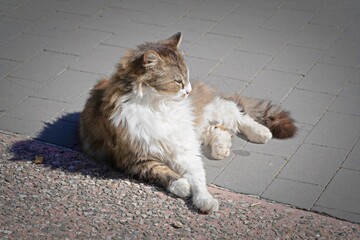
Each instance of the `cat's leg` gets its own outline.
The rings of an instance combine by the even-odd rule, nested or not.
[[[221,160],[229,156],[230,152],[232,135],[228,129],[227,129],[222,125],[211,125],[203,132],[202,137],[202,142],[206,145],[210,145],[211,149],[211,155],[214,159]]]
[[[147,160],[145,161],[140,161],[133,165],[130,170],[130,174],[137,177],[142,180],[155,183],[160,185],[167,189],[172,193],[180,197],[187,197],[191,195],[190,185],[186,178],[182,177],[162,162],[154,160]]]
[[[219,206],[218,202],[208,191],[206,183],[205,174],[201,157],[196,155],[191,156],[185,154],[181,156],[181,160],[177,162],[184,171],[185,171],[183,176],[187,179],[191,186],[192,197],[193,203],[201,212],[208,213],[213,212],[218,210]]]
[[[238,120],[238,125],[239,131],[245,135],[249,140],[250,141],[256,143],[265,143],[272,138],[272,134],[270,130],[265,126],[257,122],[247,114],[243,114]]]

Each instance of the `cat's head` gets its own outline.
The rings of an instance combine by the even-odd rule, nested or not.
[[[179,49],[182,36],[180,32],[167,39],[156,42],[142,44],[136,49],[130,50],[121,61],[120,69],[125,70],[127,74],[131,74],[133,79],[135,79],[134,85],[134,89],[141,98],[145,94],[157,93],[166,97],[181,99],[187,97],[191,90],[191,85],[189,81],[189,71],[184,59],[183,55]]]

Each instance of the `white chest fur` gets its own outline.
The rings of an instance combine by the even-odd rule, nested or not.
[[[182,101],[160,101],[144,97],[140,98],[136,96],[127,96],[120,99],[120,107],[118,111],[115,111],[110,119],[115,126],[121,125],[127,128],[132,139],[140,143],[142,150],[148,153],[168,157],[169,152],[173,155],[178,152],[189,151],[199,144],[198,140],[196,136],[193,124],[194,118],[191,109],[190,101],[186,99]]]

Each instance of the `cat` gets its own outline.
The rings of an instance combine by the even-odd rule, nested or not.
[[[135,49],[130,49],[123,57],[117,67],[116,71],[111,77],[100,80],[93,88],[81,114],[79,134],[83,151],[89,156],[99,161],[111,163],[117,168],[136,178],[161,185],[174,195],[184,198],[191,196],[194,206],[202,212],[209,213],[219,210],[219,202],[209,193],[206,183],[205,172],[202,161],[201,146],[202,135],[209,134],[209,129],[218,126],[232,134],[240,132],[247,136],[250,141],[258,143],[265,143],[273,137],[284,138],[292,137],[296,131],[293,121],[286,112],[268,102],[245,98],[235,94],[230,96],[220,96],[210,87],[202,83],[192,86],[189,79],[189,71],[183,56],[179,49],[182,37],[182,33],[177,33],[169,38],[155,42],[148,42],[140,45]]]

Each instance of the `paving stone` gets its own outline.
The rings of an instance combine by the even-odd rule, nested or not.
[[[145,11],[152,7],[157,1],[155,0],[139,0],[135,1],[131,0],[120,1],[116,0],[113,0],[109,2],[108,6],[122,9],[126,9],[138,11]]]
[[[353,74],[355,75],[351,78],[350,83],[359,84],[360,84],[360,70],[358,70],[356,74]]]
[[[86,92],[100,79],[99,75],[95,74],[88,73],[69,70],[66,71],[57,76],[56,78],[42,87],[31,96],[47,99],[63,102],[71,103],[81,95]]]
[[[324,213],[328,215],[333,216],[337,218],[342,219],[346,221],[350,221],[355,223],[359,223],[360,221],[360,214],[350,213],[351,212],[342,211],[335,209],[328,208],[319,206],[315,206],[310,210],[313,211],[321,213]]]
[[[36,25],[32,25],[23,31],[26,33],[34,35],[43,36],[51,38],[58,38],[63,36],[66,35],[67,32],[63,31],[60,31],[52,29],[48,29],[41,27],[40,27]]]
[[[13,133],[27,136],[31,136],[34,132],[44,127],[44,122],[42,121],[34,121],[26,119],[21,119],[9,117],[5,116],[0,117],[0,129],[3,130]]]
[[[31,23],[21,20],[8,18],[6,17],[1,17],[0,20],[0,43],[2,44],[8,41],[16,36],[26,29],[29,25]]]
[[[103,42],[106,44],[129,48],[134,48],[138,45],[143,43],[146,41],[154,41],[156,36],[162,32],[164,28],[159,26],[143,24],[141,23],[130,23],[123,27],[119,28],[119,32],[112,35]],[[168,38],[177,32],[174,32],[162,38],[164,39]]]
[[[20,63],[8,60],[2,59],[0,59],[0,79],[11,71],[17,67]]]
[[[340,169],[333,179],[327,187],[324,192],[316,203],[316,206],[319,206],[348,212],[358,214],[360,214],[360,206],[359,202],[360,194],[360,188],[357,186],[360,181],[360,171],[351,170],[347,169]]]
[[[298,32],[313,16],[313,14],[308,12],[301,11],[297,11],[285,9],[279,9],[278,11],[274,13],[271,17],[263,26],[264,28],[273,30],[282,31],[290,34],[294,34]]]
[[[190,12],[186,14],[187,17],[191,17],[193,18],[212,21],[216,21],[216,22],[220,21],[239,4],[237,1],[232,0],[218,1],[214,0],[210,0],[206,2],[202,2],[195,7],[191,8]]]
[[[325,6],[326,0],[288,0],[290,1],[286,1],[284,5],[281,6],[281,8],[296,10],[302,11],[306,11],[314,13],[316,13]]]
[[[239,51],[233,51],[224,59],[223,63],[214,69],[211,73],[215,75],[223,76],[227,77],[246,81],[250,81],[256,74],[260,72],[260,71],[271,58],[270,56],[252,53]]]
[[[345,161],[342,166],[343,168],[347,168],[356,170],[360,171],[360,142],[358,139],[358,141],[355,145],[353,149],[352,149],[350,153],[347,157]]]
[[[57,52],[70,54],[82,56],[89,52],[93,48],[108,37],[109,33],[99,32],[83,29],[77,29],[64,36],[64,37],[52,40],[46,48],[48,50]]]
[[[55,12],[50,15],[45,18],[45,19],[38,23],[36,23],[37,26],[48,29],[63,31],[69,31],[73,30],[81,25],[81,23],[85,21],[88,17],[83,15],[79,15],[61,12]]]
[[[299,208],[306,209],[310,209],[313,205],[316,200],[320,195],[323,189],[323,187],[316,185],[304,183],[286,179],[276,178],[269,186],[260,197],[264,198],[269,199],[288,204],[290,204]]]
[[[35,22],[45,18],[46,17],[52,13],[51,8],[52,4],[56,3],[56,1],[50,0],[37,0],[33,1],[28,1],[20,5],[7,13],[6,14],[7,17],[18,19]],[[55,10],[54,8],[53,11]]]
[[[315,145],[307,144],[302,144],[289,161],[278,176],[280,178],[284,178],[306,183],[309,183],[317,185],[326,186],[335,174],[341,165],[349,151]]]
[[[245,89],[242,93],[243,95],[255,98],[271,100],[280,103],[285,97],[300,80],[301,78],[300,76],[288,73],[281,72],[269,70],[262,70],[251,82]]]
[[[209,74],[209,73],[218,63],[217,61],[213,60],[203,59],[194,57],[190,57],[186,62],[187,62],[189,70],[190,77],[191,81],[195,82],[196,81],[203,80],[205,76]]]
[[[54,77],[54,76],[62,71],[78,58],[78,57],[62,54],[45,51],[42,51],[28,61],[19,66],[16,70],[9,74],[9,76],[17,78],[27,79],[39,82],[43,82],[48,81]]]
[[[307,91],[299,89],[294,89],[286,98],[283,103],[284,108],[291,111],[294,119],[299,122],[304,123],[315,125],[320,119],[322,115],[330,105],[335,97],[331,95],[315,92]]]
[[[74,1],[58,1],[58,2],[55,7],[57,11],[59,11],[76,14],[83,15],[92,16],[94,15],[102,9],[108,4],[108,1],[90,0],[78,0]]]
[[[198,57],[203,58],[214,60],[218,60],[222,59],[230,52],[236,47],[240,40],[239,38],[232,37],[213,34],[207,34],[201,38],[197,41],[189,45],[186,49],[186,54],[190,56]],[[186,44],[183,45],[186,46]]]
[[[167,38],[177,32],[182,32],[183,36],[182,42],[185,43],[189,43],[194,42],[200,38],[212,29],[216,24],[217,23],[209,21],[203,20],[190,18],[186,17],[182,17],[182,18],[175,22],[174,24],[167,28],[161,33],[160,38],[164,39]]]
[[[12,6],[17,6],[26,2],[28,0],[1,0],[1,3]]]
[[[213,33],[231,36],[245,38],[247,37],[261,25],[264,21],[264,19],[260,17],[254,15],[246,14],[231,14],[227,16],[226,16],[224,20],[223,20],[212,29],[211,32]]]
[[[122,27],[128,25],[132,20],[136,19],[140,12],[135,11],[131,11],[127,9],[109,8],[105,8],[97,14],[85,22],[81,26],[82,28],[91,29],[99,31],[105,31],[115,33],[121,33]]]
[[[341,34],[340,39],[355,41],[360,41],[360,31],[357,30],[360,28],[360,16],[357,16],[353,22],[347,27],[345,31]]]
[[[46,47],[47,43],[51,38],[41,36],[37,36],[23,33],[19,35],[11,41],[4,44],[0,46],[0,58],[9,59],[11,60],[23,62],[27,60],[38,52],[42,51]]]
[[[246,39],[240,42],[236,49],[246,51],[274,56],[280,51],[282,47],[284,47],[288,40],[290,36],[289,34],[282,32],[260,28],[254,32]]]
[[[223,94],[227,94],[240,93],[245,86],[246,86],[247,82],[219,76],[213,75],[209,75],[205,77],[204,82],[209,85],[211,86],[218,91]]]
[[[237,14],[249,14],[267,19],[271,15],[278,10],[278,8],[285,2],[282,0],[274,0],[270,1],[266,0],[245,0],[235,9],[234,13]]]
[[[327,26],[315,25],[310,24],[306,24],[302,30],[295,36],[291,39],[288,43],[292,45],[305,47],[317,49],[324,50],[328,49],[341,33],[341,29],[336,28]]]
[[[62,112],[58,114],[58,118],[59,118],[64,121],[73,122],[79,122],[80,118],[80,114],[83,110],[87,100],[89,97],[89,91],[79,97],[72,103],[66,107],[66,109]]]
[[[360,132],[360,117],[339,113],[331,112],[327,112],[317,124],[307,138],[306,138],[305,142],[326,146],[339,148],[351,150],[350,149],[353,145],[359,136]]]
[[[356,67],[356,68],[360,66],[360,42],[356,42],[343,40],[337,40],[325,53],[320,60],[322,62],[339,65]]]
[[[306,75],[297,86],[297,88],[313,91],[327,93],[337,95],[340,91],[346,84],[354,73],[355,73],[355,69],[350,67],[346,67],[334,65],[329,64],[317,63]]]
[[[15,118],[24,120],[48,122],[52,118],[58,113],[62,111],[67,105],[66,103],[57,102],[49,100],[36,98],[32,97],[29,97],[15,107],[10,110],[5,116],[9,118]]]
[[[246,157],[240,156],[236,156],[229,164],[221,173],[213,183],[222,187],[225,187],[234,191],[259,196],[263,192],[285,163],[285,160],[281,157],[264,155],[255,153],[251,153],[251,155]]]
[[[0,10],[1,14],[5,14],[7,12],[13,9],[15,7],[10,5],[0,3]]]
[[[204,167],[206,174],[206,183],[208,184],[212,184],[214,180],[215,180],[222,170],[223,169],[207,165],[206,163],[204,166]]]
[[[7,78],[5,78],[0,80],[0,113],[3,113],[10,109],[27,97],[35,90],[31,89],[30,89],[17,84]]]
[[[136,19],[133,21],[138,22],[166,27],[177,21],[177,20],[185,15],[195,3],[189,2],[183,4],[179,2],[158,2],[145,12],[137,15]]]
[[[124,55],[126,50],[123,48],[105,45],[100,44],[95,48],[88,54],[81,58],[70,66],[71,69],[74,69],[87,72],[98,73],[108,75],[115,71],[116,67],[120,60]]]
[[[342,28],[348,24],[359,12],[360,9],[359,6],[353,6],[340,3],[339,4],[333,3],[335,4],[328,4],[323,8],[321,9],[319,13],[314,16],[315,17],[311,19],[310,23],[316,24],[318,25],[333,26],[337,27]]]
[[[354,115],[360,115],[360,85],[358,84],[348,84],[340,93],[336,98],[332,105],[330,106],[329,110],[332,111],[351,114]]]
[[[294,138],[283,140],[275,139],[271,139],[270,141],[265,144],[257,144],[249,142],[247,143],[243,149],[243,150],[251,152],[256,152],[265,154],[281,156],[287,159],[291,159],[290,158],[303,142],[309,132],[308,131],[300,128]],[[294,125],[298,125],[297,123]]]
[[[322,51],[318,50],[305,48],[301,47],[287,45],[287,46],[283,48],[280,52],[266,67],[271,69],[299,74],[305,75],[310,69],[318,60],[322,56]]]
[[[56,120],[48,123],[41,129],[32,134],[32,137],[39,140],[50,143],[69,148],[74,148],[79,145],[78,130],[78,123],[64,121],[62,120]]]

